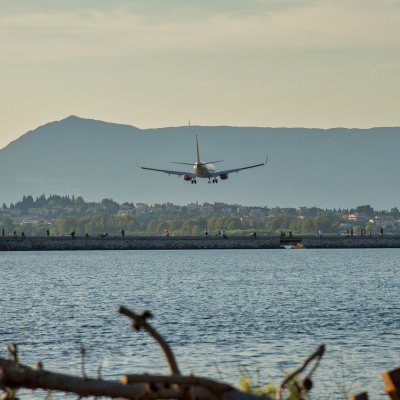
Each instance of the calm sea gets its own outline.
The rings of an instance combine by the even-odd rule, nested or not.
[[[41,359],[46,369],[80,375],[80,345],[87,350],[87,372],[94,378],[100,365],[103,377],[116,378],[125,373],[169,373],[159,349],[145,333],[132,331],[126,318],[117,314],[118,306],[124,305],[138,312],[144,309],[151,310],[155,317],[151,322],[172,346],[182,372],[207,376],[238,385],[242,374],[247,373],[258,381],[280,383],[285,372],[294,368],[322,342],[327,346],[327,352],[315,376],[312,398],[345,398],[347,394],[366,390],[375,398],[384,398],[382,372],[400,366],[400,276],[399,271],[400,249],[365,249],[361,250],[242,250],[83,252],[30,252],[0,253],[0,354],[5,357],[7,343],[19,343],[22,362],[31,365]],[[23,398],[43,398],[43,393],[28,394]]]

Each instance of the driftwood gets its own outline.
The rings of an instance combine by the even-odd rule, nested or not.
[[[148,311],[144,311],[141,315],[136,314],[125,307],[121,306],[119,310],[119,313],[128,317],[132,319],[132,326],[135,330],[139,330],[142,328],[150,334],[156,341],[160,346],[165,355],[169,365],[172,374],[178,375],[180,374],[178,366],[172,351],[167,343],[163,338],[147,321],[147,319],[152,318],[152,314]]]
[[[82,363],[82,377],[74,376],[46,371],[40,362],[33,368],[20,364],[16,345],[9,346],[10,359],[0,358],[0,389],[8,393],[7,398],[12,398],[14,391],[21,388],[32,389],[42,389],[49,392],[56,391],[76,394],[80,397],[91,396],[114,398],[122,398],[136,400],[171,399],[182,400],[267,400],[271,398],[265,396],[261,397],[240,391],[229,385],[206,378],[194,376],[182,376],[172,351],[168,344],[162,337],[146,320],[152,317],[150,312],[146,311],[139,315],[121,306],[119,312],[132,320],[132,327],[136,330],[142,329],[152,336],[160,346],[167,360],[170,369],[171,375],[162,376],[158,375],[124,375],[120,381],[87,378],[84,369],[84,349],[81,349]],[[280,386],[279,398],[286,384],[305,369],[312,360],[317,360],[312,372],[316,368],[325,348],[321,347],[306,360],[301,367],[288,377]],[[308,388],[304,384],[300,393]],[[310,372],[306,379],[313,373]],[[299,398],[304,398],[300,394]]]
[[[398,368],[393,370],[383,373],[383,377],[386,384],[385,391],[389,396],[392,400],[400,400],[400,368]]]
[[[311,377],[313,373],[318,366],[321,359],[325,351],[325,347],[326,346],[322,345],[305,360],[301,366],[290,374],[288,376],[281,384],[279,388],[277,389],[276,394],[276,400],[280,400],[282,393],[285,388],[285,386],[297,376],[305,370],[311,362],[315,360],[315,363],[305,378],[302,382],[297,388],[299,393],[303,392],[305,393],[312,389],[312,385]]]

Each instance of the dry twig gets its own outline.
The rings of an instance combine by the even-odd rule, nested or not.
[[[298,389],[304,389],[307,391],[311,389],[312,385],[311,376],[319,364],[320,360],[325,352],[325,345],[320,345],[317,350],[313,353],[305,360],[301,366],[294,371],[283,381],[279,387],[276,392],[276,400],[280,400],[283,391],[286,385],[292,380],[299,374],[304,371],[307,367],[314,359],[316,360],[315,364],[306,377],[303,382],[303,386]]]
[[[119,313],[128,317],[132,319],[132,325],[133,329],[138,330],[142,328],[150,334],[156,341],[160,346],[167,360],[172,375],[181,375],[176,361],[172,351],[168,344],[164,339],[146,320],[152,318],[152,314],[148,311],[143,311],[141,315],[136,314],[125,307],[121,306],[119,309]]]

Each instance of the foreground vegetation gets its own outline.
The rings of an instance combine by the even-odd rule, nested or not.
[[[44,370],[43,364],[39,361],[34,368],[24,365],[20,362],[17,344],[8,345],[9,359],[0,358],[0,388],[4,393],[3,399],[17,400],[18,389],[25,388],[34,390],[41,389],[47,392],[45,399],[50,397],[52,392],[76,393],[80,398],[91,396],[113,398],[139,399],[146,400],[162,399],[233,400],[258,400],[287,398],[288,399],[308,399],[308,393],[313,387],[312,376],[324,353],[325,349],[323,345],[307,358],[302,365],[287,376],[280,385],[274,388],[270,385],[263,387],[252,385],[249,378],[243,377],[241,390],[215,380],[192,375],[186,376],[182,375],[172,350],[166,341],[148,321],[153,316],[147,310],[138,315],[124,307],[120,307],[119,313],[129,318],[135,331],[145,330],[159,345],[165,357],[170,371],[170,375],[123,375],[120,381],[103,380],[100,375],[95,379],[88,378],[85,371],[85,349],[81,347],[81,366],[82,376],[73,376]]]
[[[170,375],[153,375],[147,374],[123,375],[119,381],[102,379],[100,371],[97,378],[88,378],[85,368],[86,354],[85,348],[81,347],[81,376],[73,376],[45,370],[42,362],[37,362],[33,368],[22,364],[19,357],[17,344],[8,345],[9,359],[0,358],[0,390],[4,394],[0,397],[5,400],[17,400],[18,391],[22,389],[41,390],[45,391],[45,399],[51,398],[53,392],[75,393],[80,398],[92,396],[96,397],[153,400],[157,399],[186,400],[196,399],[201,400],[279,400],[283,399],[292,400],[307,400],[314,385],[313,380],[313,374],[317,368],[325,352],[325,346],[321,345],[296,369],[286,375],[281,384],[275,386],[271,384],[255,384],[249,377],[243,376],[240,390],[232,386],[213,379],[196,376],[192,374],[187,376],[181,374],[179,367],[171,348],[161,335],[148,321],[153,315],[148,311],[137,314],[124,307],[120,307],[119,313],[129,318],[133,329],[137,331],[145,331],[155,340],[162,350],[169,368]],[[393,399],[400,399],[400,368],[383,374],[386,385],[385,392]],[[364,392],[351,397],[352,400],[368,400],[368,394]],[[349,397],[348,393],[344,393],[345,400]]]

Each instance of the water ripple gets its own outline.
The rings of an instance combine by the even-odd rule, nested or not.
[[[159,349],[145,333],[131,331],[127,319],[117,314],[118,306],[122,304],[138,311],[149,308],[156,315],[153,323],[174,349],[183,372],[215,377],[237,385],[244,369],[255,376],[260,370],[260,380],[279,382],[285,370],[294,368],[321,343],[327,344],[327,353],[316,375],[314,398],[337,394],[342,386],[355,393],[367,390],[376,398],[383,397],[382,371],[400,366],[400,311],[398,262],[400,249],[361,250],[276,251],[252,250],[218,251],[46,252],[0,253],[0,344],[5,354],[5,345],[15,341],[21,345],[22,362],[30,364],[42,359],[46,368],[67,373],[80,373],[79,346],[84,345],[88,353],[87,370],[94,377],[101,362],[104,377],[115,378],[125,372],[166,373],[167,368]],[[43,398],[41,393],[22,394],[23,398]]]

